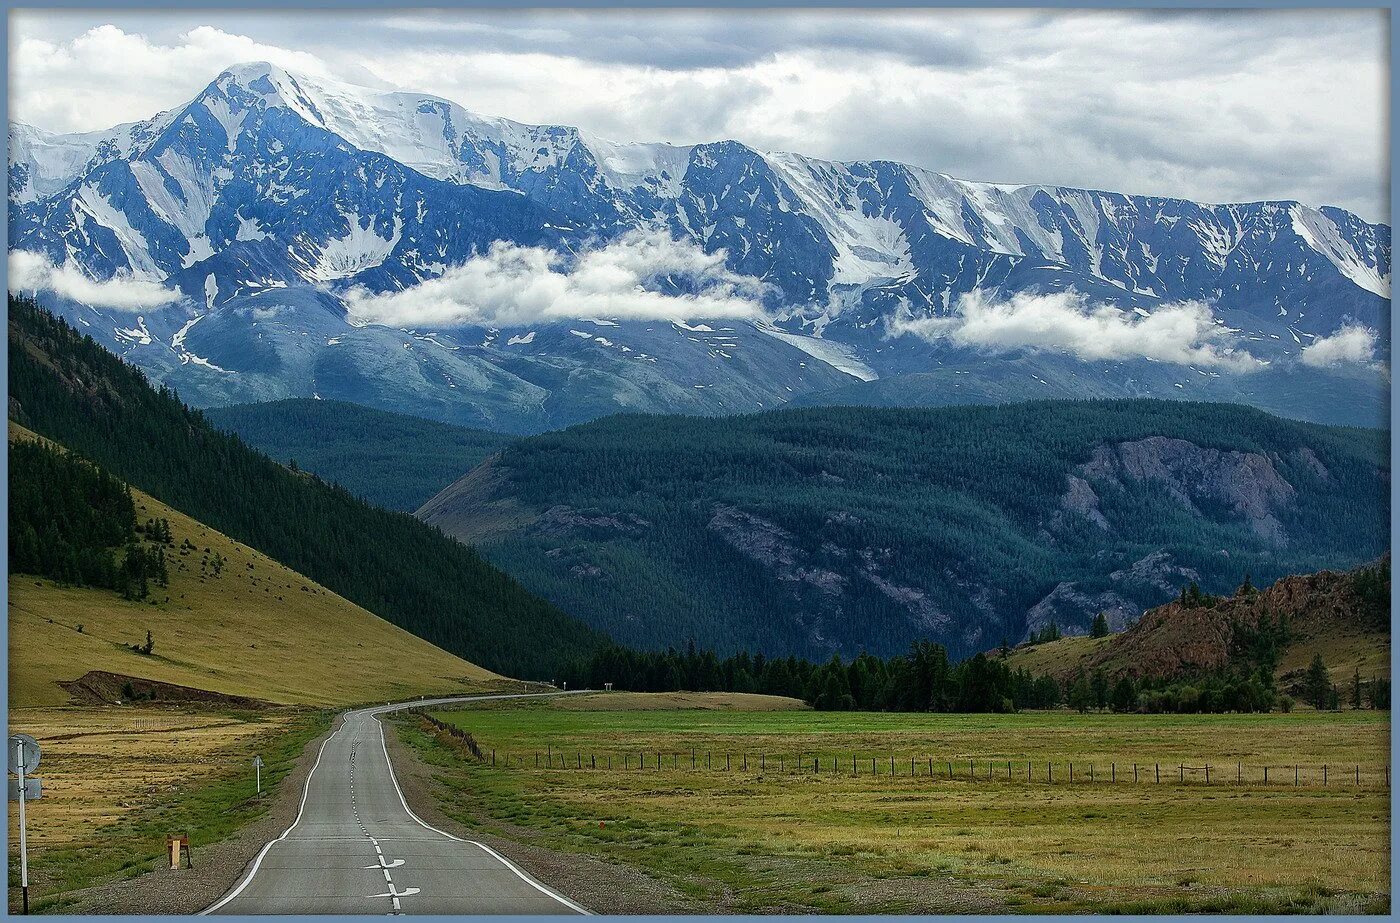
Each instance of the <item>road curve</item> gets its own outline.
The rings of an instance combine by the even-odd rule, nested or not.
[[[421,820],[407,806],[389,758],[379,715],[409,707],[532,695],[458,697],[392,704],[348,712],[337,730],[323,744],[305,786],[297,819],[281,836],[265,845],[239,883],[201,914],[588,914],[587,910],[534,879],[487,846],[442,832]]]

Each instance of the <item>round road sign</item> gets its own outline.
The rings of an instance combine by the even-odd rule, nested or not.
[[[37,769],[40,763],[40,746],[33,736],[25,734],[12,734],[8,740],[8,762],[9,772],[13,774],[19,774],[22,765],[25,775],[31,774]]]

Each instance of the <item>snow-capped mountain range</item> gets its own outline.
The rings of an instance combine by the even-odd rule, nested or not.
[[[102,132],[58,136],[21,124],[10,125],[10,245],[100,280],[131,277],[178,290],[179,300],[144,312],[121,311],[52,296],[45,299],[196,404],[301,396],[341,397],[448,420],[531,431],[623,409],[720,413],[824,399],[928,402],[1123,394],[1241,400],[1307,417],[1369,423],[1383,406],[1381,373],[1367,365],[1323,367],[1298,361],[1303,349],[1343,328],[1362,326],[1389,335],[1390,229],[1339,209],[1281,202],[1222,205],[1049,186],[980,184],[889,161],[835,163],[794,154],[760,152],[733,140],[685,146],[607,141],[577,128],[529,125],[477,115],[438,97],[360,88],[260,63],[230,67],[183,107]],[[678,322],[594,317],[506,326],[455,322],[393,326],[350,322],[346,294],[400,292],[439,277],[500,243],[574,253],[641,230],[687,242],[764,285],[764,319]],[[1130,321],[1179,302],[1204,302],[1233,343],[1262,362],[1250,373],[1129,356],[1093,357],[1032,347],[992,351],[899,333],[895,319],[955,317],[961,298],[975,291],[995,297],[1068,291],[1120,309]],[[660,286],[684,294],[686,282],[667,277]],[[909,379],[908,389],[874,380]]]

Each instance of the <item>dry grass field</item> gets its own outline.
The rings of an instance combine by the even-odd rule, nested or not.
[[[1243,716],[1146,716],[1037,713],[1018,715],[915,715],[631,709],[624,695],[596,698],[596,711],[498,706],[437,712],[436,716],[471,732],[484,751],[497,750],[498,766],[469,761],[407,722],[403,739],[437,767],[444,810],[494,832],[638,866],[719,910],[763,912],[1168,912],[1373,911],[1388,909],[1388,714],[1368,712]],[[1210,786],[1197,771],[1180,785],[1176,766],[1216,765]],[[1129,764],[1170,766],[1160,785],[1144,770],[1133,784]],[[569,768],[535,769],[533,753],[547,748]],[[928,758],[953,764],[955,780],[927,776]],[[1254,765],[1254,777],[1235,784],[1235,765]],[[1292,786],[1292,763],[1305,764],[1301,786]],[[1325,761],[1332,767],[1327,788],[1314,771]],[[1275,767],[1269,786],[1257,777],[1263,764]],[[1045,762],[1056,762],[1055,784],[1045,783]],[[1355,764],[1364,766],[1363,786],[1351,784]],[[1069,761],[1078,764],[1074,785],[1064,775]],[[1027,761],[1033,762],[1035,783],[1023,781]]]
[[[11,730],[31,734],[39,740],[44,757],[38,774],[43,781],[43,796],[28,811],[32,899],[35,911],[63,909],[65,891],[149,871],[164,858],[165,836],[179,832],[190,836],[193,850],[220,839],[265,810],[256,795],[251,760],[255,753],[264,757],[264,791],[276,786],[309,742],[329,725],[330,711],[282,710],[255,713],[225,713],[108,706],[32,708],[11,712]],[[18,832],[16,811],[10,812],[12,910],[19,876],[13,854]]]

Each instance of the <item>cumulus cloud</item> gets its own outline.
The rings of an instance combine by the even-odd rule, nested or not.
[[[761,317],[765,283],[725,268],[725,252],[706,253],[690,241],[675,240],[663,232],[638,230],[572,255],[544,248],[496,242],[486,252],[406,290],[377,294],[358,287],[346,296],[351,318],[356,323],[435,326],[473,324],[508,327],[575,318],[679,321],[693,319]]]
[[[146,310],[170,304],[180,299],[180,293],[153,282],[120,275],[108,280],[93,280],[73,264],[55,265],[46,255],[27,251],[11,251],[8,261],[8,289],[15,292],[48,292],[94,307],[130,311]]]
[[[1312,367],[1327,368],[1348,364],[1372,364],[1376,359],[1377,334],[1373,329],[1359,325],[1346,325],[1330,336],[1319,338],[1301,351],[1300,358],[1301,362]]]
[[[1208,305],[1194,301],[1162,305],[1145,317],[1106,305],[1092,305],[1086,297],[1073,291],[1043,295],[1020,293],[1002,301],[979,289],[960,297],[951,316],[915,317],[903,311],[890,322],[890,333],[995,352],[1028,349],[1065,353],[1087,361],[1144,358],[1167,362],[1248,371],[1262,367],[1265,363],[1231,344],[1231,333],[1217,323]]]

